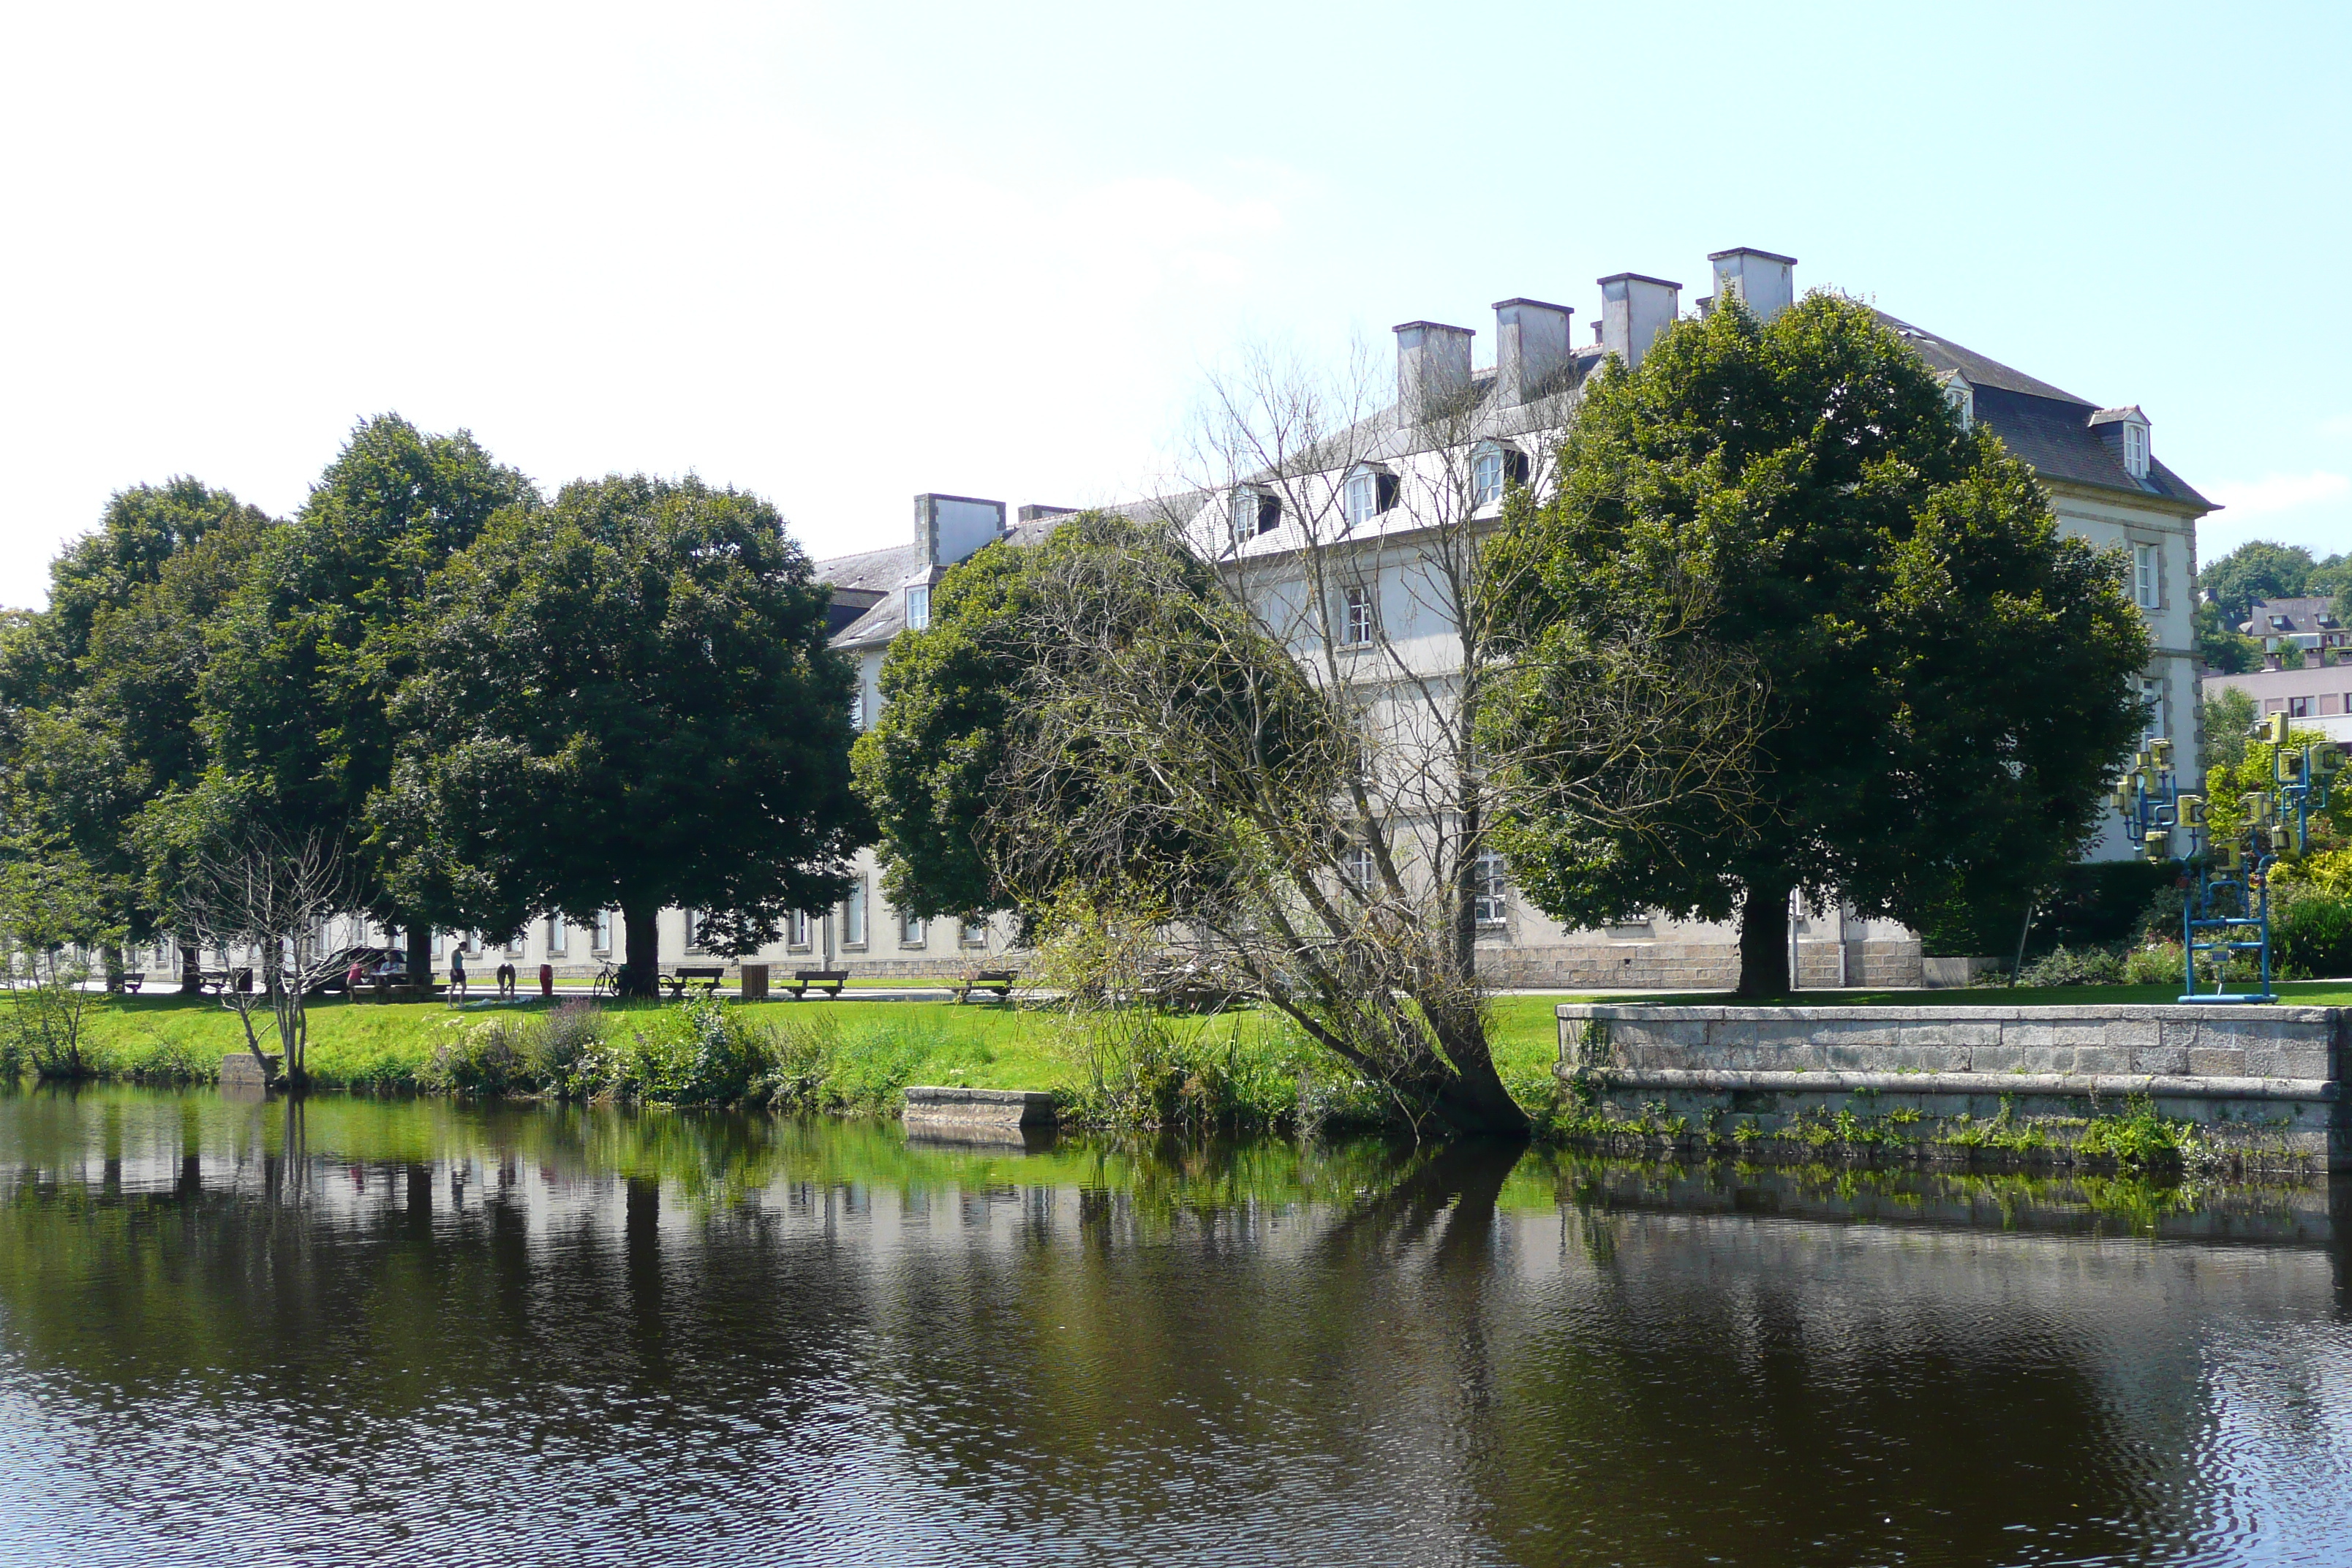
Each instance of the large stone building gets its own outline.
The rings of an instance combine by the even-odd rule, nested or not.
[[[1474,329],[1423,321],[1398,326],[1396,398],[1347,423],[1323,479],[1357,564],[1339,602],[1298,614],[1348,637],[1377,626],[1400,671],[1416,678],[1442,672],[1447,642],[1443,595],[1421,591],[1433,578],[1430,541],[1444,532],[1415,510],[1445,487],[1427,481],[1439,470],[1461,475],[1471,530],[1496,513],[1507,476],[1542,487],[1547,462],[1589,379],[1612,353],[1632,365],[1682,313],[1679,283],[1627,272],[1600,279],[1601,311],[1589,343],[1572,341],[1572,307],[1517,297],[1496,304],[1493,363],[1475,367]],[[2041,476],[2066,531],[2126,554],[2134,597],[2148,621],[2157,651],[2143,677],[2151,729],[2195,756],[2194,522],[2212,506],[2155,457],[2151,422],[2137,405],[2102,406],[1892,316],[1884,318],[1941,375],[1961,416],[1987,424]],[[1481,969],[1498,984],[1675,987],[1729,984],[1738,970],[1735,927],[1655,920],[1592,931],[1565,930],[1514,894],[1497,861],[1481,868]],[[881,658],[897,635],[928,623],[930,592],[949,567],[992,542],[1040,539],[1067,510],[929,493],[915,499],[912,533],[903,542],[819,563],[835,594],[835,645],[858,663],[860,725],[878,710]],[[802,917],[759,957],[779,968],[835,967],[874,975],[947,974],[1004,952],[1010,933],[1003,921],[922,921],[885,906],[872,852],[859,855],[853,893],[835,909]],[[1296,503],[1246,481],[1141,504],[1173,510],[1257,604],[1295,597],[1301,528]],[[1801,984],[1919,984],[1924,973],[1917,939],[1894,922],[1861,920],[1835,908],[1791,912]],[[577,973],[620,954],[622,937],[616,914],[587,929],[542,921],[520,942],[481,956]],[[1796,300],[1793,258],[1743,247],[1708,258],[1716,293],[1732,290],[1767,320]],[[660,946],[665,964],[696,960],[693,911],[665,912]],[[2129,853],[2116,822],[2095,853]]]

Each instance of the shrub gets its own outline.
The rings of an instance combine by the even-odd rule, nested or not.
[[[774,1052],[769,1032],[751,1026],[730,1008],[712,998],[698,998],[674,1008],[632,1015],[646,1021],[629,1027],[614,1043],[617,1048],[599,1054],[612,1068],[609,1092],[673,1104],[727,1104],[742,1099],[771,1065]]]
[[[2119,984],[2125,976],[2124,960],[2116,952],[2095,948],[2075,950],[2061,945],[2046,955],[2027,964],[2020,974],[2021,984],[2030,986],[2075,986]]]
[[[2158,942],[2133,949],[2123,958],[2123,977],[2126,983],[2137,985],[2179,984],[2184,978],[2184,952],[2180,942]]]
[[[2126,1165],[2139,1166],[2177,1163],[2196,1146],[2193,1127],[2159,1116],[2148,1097],[2134,1096],[2128,1102],[2126,1115],[2095,1118],[2075,1144],[2078,1153],[2109,1157]]]
[[[605,1035],[605,1012],[593,1003],[571,998],[547,1015],[530,1045],[535,1074],[544,1090],[565,1098],[579,1098],[596,1092],[595,1072],[599,1050]]]
[[[537,1088],[537,1075],[523,1037],[529,1026],[520,1019],[500,1016],[475,1021],[457,1017],[446,1022],[450,1034],[439,1043],[416,1074],[419,1085],[434,1091],[499,1096]]]
[[[2352,976],[2352,900],[2315,891],[2300,891],[2273,910],[2273,965],[2282,977],[2312,979]]]

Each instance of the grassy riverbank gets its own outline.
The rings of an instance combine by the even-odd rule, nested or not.
[[[1380,1115],[1379,1094],[1350,1080],[1275,1014],[1251,1010],[1208,1018],[1166,1017],[1147,1033],[1085,1028],[1050,1007],[931,1002],[777,1002],[724,1006],[723,1072],[678,1004],[547,1004],[477,1001],[464,1007],[326,1001],[311,1009],[310,1076],[319,1087],[368,1092],[541,1090],[558,1080],[572,1092],[694,1099],[751,1097],[806,1109],[890,1112],[909,1083],[1051,1090],[1082,1118],[1129,1122],[1182,1117],[1245,1126],[1288,1125],[1331,1116],[1344,1121]],[[213,999],[146,996],[107,999],[90,1015],[87,1057],[101,1079],[161,1084],[211,1081],[224,1056],[244,1046],[238,1019]],[[1492,1041],[1507,1084],[1530,1108],[1550,1102],[1559,994],[1508,994],[1491,999]],[[2166,986],[1811,994],[1792,999],[1803,1005],[2028,1005],[2172,1002]],[[557,1007],[594,1018],[585,1041],[554,1068],[537,1058]],[[2293,1002],[2352,1005],[2352,984],[2316,983],[2281,987]],[[1620,997],[1628,1003],[1721,1005],[1726,996]]]

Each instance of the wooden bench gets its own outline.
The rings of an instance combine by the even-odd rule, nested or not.
[[[992,991],[1001,1000],[1009,1000],[1009,993],[1018,975],[1017,969],[979,970],[971,972],[952,988],[955,1002],[960,1005],[967,1001],[970,995],[976,991]]]
[[[847,970],[797,969],[793,983],[779,988],[791,992],[795,1000],[804,999],[804,993],[813,989],[821,991],[828,999],[836,998],[845,984],[848,975]]]
[[[241,968],[233,972],[226,970],[205,970],[200,972],[199,989],[207,994],[219,994],[228,989],[233,981],[238,993],[250,993],[253,988],[253,975],[250,968]]]
[[[724,966],[680,966],[672,973],[659,976],[660,984],[667,988],[671,999],[682,997],[685,989],[689,984],[701,983],[709,994],[715,994],[724,976]]]
[[[121,989],[127,994],[135,994],[140,992],[146,977],[143,973],[124,973],[120,978]]]

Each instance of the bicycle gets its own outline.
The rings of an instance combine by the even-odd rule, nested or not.
[[[608,960],[602,966],[592,984],[592,998],[617,998],[620,971]]]

